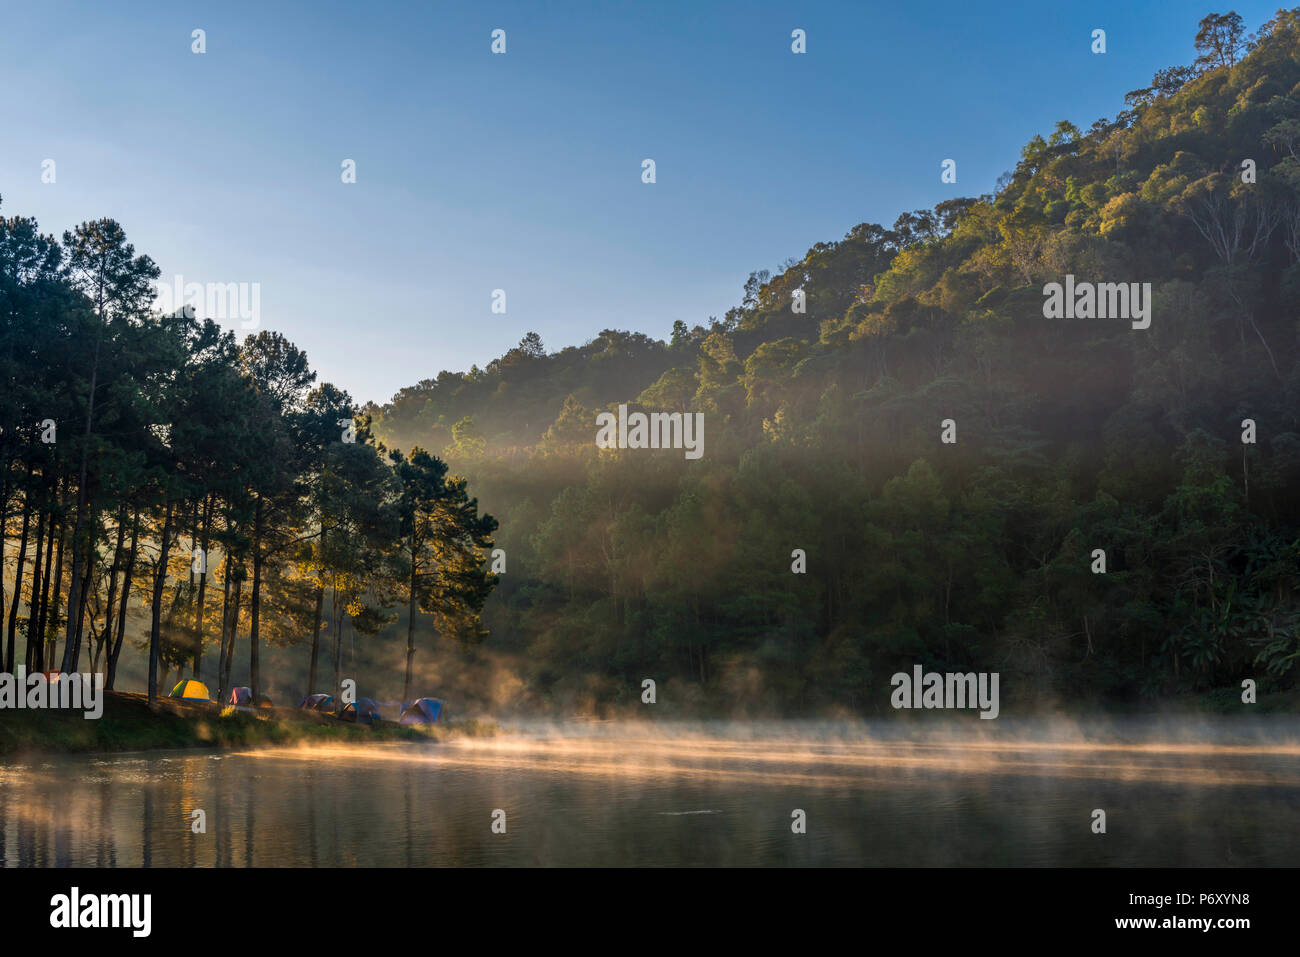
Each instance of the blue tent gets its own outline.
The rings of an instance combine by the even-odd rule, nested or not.
[[[443,712],[444,704],[440,700],[426,697],[416,699],[408,704],[400,716],[399,725],[424,725],[437,723]]]
[[[305,696],[299,706],[300,709],[313,710],[326,710],[333,705],[333,696],[322,693],[318,693]]]
[[[253,706],[253,698],[251,688],[247,687],[237,687],[232,689],[229,701],[230,705],[245,706]]]
[[[368,698],[358,698],[355,704],[346,704],[339,716],[346,721],[353,721],[364,724],[370,724],[377,720],[383,720],[378,703]]]

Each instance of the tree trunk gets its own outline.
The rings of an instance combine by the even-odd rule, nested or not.
[[[312,644],[308,686],[307,695],[315,693],[318,668],[319,639],[322,624],[324,586],[319,584],[317,594],[315,610],[315,620]]]
[[[223,575],[223,597],[220,623],[217,673],[218,703],[224,702],[225,696],[224,680],[225,672],[226,647],[230,594],[231,560],[227,554],[223,559],[224,568]]]
[[[332,592],[332,622],[334,629],[334,679],[335,713],[341,713],[343,704],[341,694],[342,666],[341,615],[338,610],[337,582]]]
[[[200,546],[203,557],[202,569],[199,574],[196,615],[196,632],[193,674],[196,681],[201,679],[201,664],[204,636],[205,600],[209,559],[208,552],[210,540],[210,526],[215,497],[215,494],[210,494],[205,505],[203,516],[203,527]]]
[[[140,516],[138,507],[134,512],[131,544],[124,576],[121,599],[119,604],[117,636],[111,647],[107,665],[106,690],[113,690],[118,661],[124,637],[126,617],[137,551]]]
[[[167,569],[174,503],[169,500],[166,507],[159,562],[155,577],[153,593],[149,660],[148,699],[151,705],[157,699],[160,641],[161,609]]]
[[[22,590],[22,579],[30,527],[31,507],[31,491],[24,490],[24,510],[15,578],[15,586],[12,603],[10,607],[6,648],[3,658],[4,670],[13,673],[16,667],[15,654],[15,635]],[[27,475],[30,481],[32,468],[29,464]]]
[[[233,660],[237,644],[237,636],[238,622],[242,605],[243,570],[241,565],[235,584],[235,588],[230,626],[230,634],[227,645],[224,675],[222,681],[222,687],[229,691],[232,687],[231,674],[233,670]]]
[[[33,652],[33,640],[37,635],[41,603],[41,569],[45,532],[46,511],[41,509],[37,527],[36,542],[37,547],[33,565],[32,591],[29,603],[28,629],[26,638],[25,663],[29,672],[36,670]]]
[[[81,596],[79,606],[76,610],[76,624],[71,667],[69,673],[74,672],[78,669],[86,616],[91,590],[92,575],[94,567],[93,556],[89,554],[86,557],[81,586]],[[93,547],[93,540],[87,544],[89,552]],[[73,613],[70,606],[68,612]]]
[[[0,623],[4,622],[4,613],[6,597],[4,589],[3,576],[5,548],[7,541],[7,523],[10,485],[8,479],[8,472],[6,468],[3,489],[0,493]],[[2,639],[0,641],[0,672],[8,671]],[[16,595],[21,574],[20,569],[15,580],[15,595]],[[0,639],[3,638],[2,628],[0,628]],[[7,451],[7,441],[5,447]]]
[[[88,645],[90,661],[90,666],[89,673],[93,676],[99,669],[99,662],[104,642],[104,637],[103,633],[97,630],[93,621],[91,619]]]
[[[61,522],[57,537],[57,554],[55,560],[56,570],[53,589],[54,591],[52,613],[50,617],[50,627],[46,630],[52,632],[49,642],[47,659],[53,664],[57,650],[58,632],[58,622],[64,565],[63,557],[66,534]],[[70,646],[65,644],[64,656],[60,669],[64,674],[71,674],[75,669],[75,662],[70,667],[68,659]]]
[[[103,629],[100,635],[100,642],[111,650],[113,633],[112,628],[116,598],[117,577],[121,563],[127,512],[126,503],[124,502],[119,506],[117,536],[109,577],[109,583],[107,597],[107,607]]]
[[[261,538],[264,503],[259,495],[255,516],[255,525],[253,541],[253,579],[250,600],[250,687],[255,705],[260,704],[261,694],[259,667],[259,627],[261,578],[263,561],[261,545]]]
[[[55,540],[61,524],[56,518],[58,498],[57,488],[52,502],[45,553],[45,563],[40,601],[40,609],[37,630],[37,656],[40,670],[45,670],[45,645],[47,633],[50,629],[50,599],[51,571],[55,548]]]
[[[75,526],[73,534],[73,563],[70,595],[68,601],[69,612],[81,605],[79,591],[81,571],[80,567],[81,553],[79,548],[85,523],[85,515],[87,499],[87,472],[89,448],[92,429],[99,359],[104,323],[102,315],[96,337],[80,466]],[[74,615],[68,614],[65,649],[73,643],[75,626]]]
[[[414,627],[417,604],[417,566],[414,543],[412,543],[411,572],[409,587],[408,629],[408,641],[403,699],[403,703],[410,700],[411,696],[410,691],[412,679],[413,661],[415,652],[414,639]]]

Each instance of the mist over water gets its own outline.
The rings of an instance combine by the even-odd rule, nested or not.
[[[981,722],[729,723],[657,724],[634,722],[519,723],[493,738],[461,738],[418,746],[282,748],[226,753],[145,753],[42,759],[0,767],[0,864],[7,866],[887,865],[1270,866],[1300,861],[1300,835],[1293,825],[1300,802],[1300,722],[1289,718],[1250,720],[999,721],[992,731]],[[1091,833],[1092,810],[1106,810],[1107,834]],[[506,834],[490,830],[495,808],[506,811]],[[192,812],[205,811],[207,833],[191,833]],[[792,833],[792,811],[806,812],[807,833]]]

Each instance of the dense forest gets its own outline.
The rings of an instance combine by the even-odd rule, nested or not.
[[[1006,700],[1138,703],[1257,681],[1262,692],[1294,688],[1300,633],[1300,10],[1286,10],[1248,36],[1236,13],[1202,20],[1194,65],[1164,69],[1116,115],[1083,130],[1068,122],[1030,141],[995,193],[900,215],[891,229],[867,223],[745,283],[742,302],[705,326],[676,324],[669,342],[609,329],[585,345],[548,354],[536,334],[482,370],[442,373],[366,410],[385,442],[438,448],[500,522],[508,569],[486,609],[494,646],[513,651],[538,702],[637,702],[642,677],[671,682],[670,700],[704,709],[797,713],[886,710],[889,675],[919,663],[936,670],[1000,670]],[[686,462],[680,451],[597,450],[595,416],[624,402],[632,409],[705,412],[705,456]],[[1071,274],[1089,281],[1152,283],[1151,327],[1109,319],[1044,319],[1044,286]],[[954,420],[956,443],[940,440],[943,420]],[[806,574],[794,573],[794,549],[806,552]],[[1105,574],[1095,572],[1094,549],[1105,550]]]
[[[659,700],[687,713],[868,714],[887,709],[890,675],[898,670],[1000,671],[1005,701],[1142,703],[1258,682],[1262,694],[1295,689],[1300,639],[1300,9],[1280,12],[1249,37],[1235,13],[1202,20],[1194,65],[1162,70],[1115,115],[1083,130],[1067,121],[1031,141],[991,195],[952,198],[883,226],[863,223],[775,269],[751,273],[737,307],[694,328],[677,321],[669,342],[617,329],[551,354],[536,333],[483,369],[443,373],[368,406],[315,377],[302,350],[270,331],[243,340],[185,311],[163,316],[152,305],[157,269],[109,219],[86,223],[57,240],[22,216],[0,220],[0,358],[9,387],[0,399],[3,669],[105,670],[111,685],[124,647],[147,658],[151,695],[173,674],[206,675],[224,693],[236,668],[261,693],[260,656],[269,645],[303,662],[302,694],[343,676],[342,637],[403,652],[407,698],[418,648],[458,656],[510,680],[440,692],[491,706],[554,714],[636,707],[645,677],[659,682]],[[704,454],[596,447],[597,414],[629,410],[704,413]],[[1045,319],[1044,286],[1065,280],[1152,284],[1151,327],[1110,319]]]
[[[332,667],[333,687],[340,687],[343,626],[369,636],[395,621],[391,608],[404,603],[411,624],[420,612],[441,635],[466,644],[482,639],[479,613],[494,581],[484,558],[495,526],[442,461],[415,447],[407,455],[376,443],[347,393],[316,381],[304,353],[275,332],[252,334],[242,344],[187,306],[168,316],[152,310],[158,267],[137,253],[111,219],[84,223],[56,240],[27,217],[0,219],[0,355],[5,381],[0,457],[0,546],[7,582],[0,611],[3,671],[103,671],[112,690],[127,636],[148,659],[148,695],[166,691],[168,672],[204,677],[204,652],[217,654],[206,674],[224,701],[237,654],[256,697],[264,697],[259,657],[262,643],[298,643],[310,657],[310,687]],[[323,626],[332,623],[332,655],[321,661]],[[416,641],[413,627],[408,632],[407,698]]]

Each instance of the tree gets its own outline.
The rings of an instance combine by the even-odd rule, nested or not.
[[[1194,65],[1202,71],[1234,66],[1243,48],[1244,27],[1241,16],[1233,11],[1226,14],[1210,13],[1200,21],[1198,33],[1195,38],[1195,48],[1199,54]]]
[[[80,616],[70,613],[80,606],[83,551],[89,552],[91,543],[82,541],[86,524],[87,474],[94,423],[96,395],[99,384],[100,358],[106,326],[112,323],[124,324],[143,313],[153,296],[151,283],[160,275],[160,270],[148,256],[137,256],[120,226],[110,218],[81,224],[72,232],[65,232],[63,240],[67,255],[67,273],[70,285],[89,300],[97,320],[86,397],[85,424],[80,458],[76,515],[71,544],[73,558],[63,671],[74,671],[79,645],[76,623]]]
[[[543,358],[547,354],[540,336],[535,332],[528,332],[521,340],[518,347],[524,355],[530,358]]]
[[[259,401],[250,444],[258,453],[250,470],[250,490],[253,501],[253,519],[250,540],[252,575],[250,598],[250,684],[254,699],[261,700],[259,640],[263,576],[267,561],[279,561],[286,545],[294,511],[301,504],[303,491],[299,483],[300,456],[294,442],[298,437],[293,425],[316,374],[310,370],[305,354],[277,332],[264,331],[246,338],[240,353],[241,365]]]
[[[445,464],[417,446],[406,459],[396,450],[391,453],[398,493],[395,505],[399,521],[401,547],[396,553],[399,560],[399,572],[407,583],[408,613],[407,646],[403,701],[411,699],[412,670],[415,653],[415,629],[417,608],[429,596],[435,571],[433,544],[440,531],[436,524],[438,503],[443,493],[447,469]]]
[[[386,613],[395,591],[390,554],[395,542],[399,540],[396,518],[387,498],[392,477],[383,466],[380,449],[372,442],[367,424],[363,422],[355,443],[335,442],[325,449],[314,497],[321,524],[319,560],[332,594],[331,621],[334,633],[334,685],[337,709],[342,709],[342,635],[345,616],[356,630],[369,635],[376,632],[391,620]]]
[[[456,422],[452,428],[453,444],[447,448],[446,453],[448,457],[461,458],[476,458],[484,454],[486,443],[482,433],[478,430],[472,417],[466,416]]]

